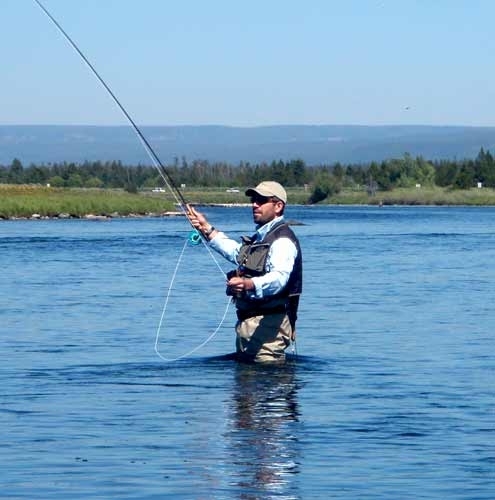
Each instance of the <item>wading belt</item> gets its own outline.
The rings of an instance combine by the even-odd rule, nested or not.
[[[286,313],[286,305],[280,305],[272,308],[268,308],[253,310],[243,310],[237,309],[237,316],[239,321],[243,321],[249,318],[257,316],[264,316],[274,314],[279,314]]]

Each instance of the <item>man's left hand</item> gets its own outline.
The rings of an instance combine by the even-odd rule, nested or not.
[[[240,294],[248,290],[254,289],[254,283],[251,278],[247,278],[239,277],[235,276],[227,281],[227,287],[228,291],[232,292],[232,295]]]

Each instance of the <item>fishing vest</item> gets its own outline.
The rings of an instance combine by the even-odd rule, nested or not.
[[[239,320],[249,317],[274,313],[286,312],[293,328],[295,328],[299,298],[302,291],[302,254],[298,239],[287,223],[282,221],[275,225],[267,234],[262,242],[257,242],[254,237],[242,236],[242,244],[237,257],[238,268],[236,274],[250,278],[266,274],[266,263],[270,248],[274,241],[282,237],[288,238],[296,245],[297,253],[293,268],[286,286],[277,294],[261,299],[251,299],[243,295],[235,299]]]

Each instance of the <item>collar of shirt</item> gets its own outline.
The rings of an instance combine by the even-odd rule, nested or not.
[[[283,216],[279,216],[262,226],[258,228],[257,229],[255,234],[256,236],[256,241],[261,242],[273,226],[278,223],[284,220]]]

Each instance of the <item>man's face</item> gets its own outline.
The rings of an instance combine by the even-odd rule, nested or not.
[[[283,202],[273,197],[265,197],[255,194],[251,198],[253,218],[254,221],[259,227],[269,222],[282,213],[284,204]]]

